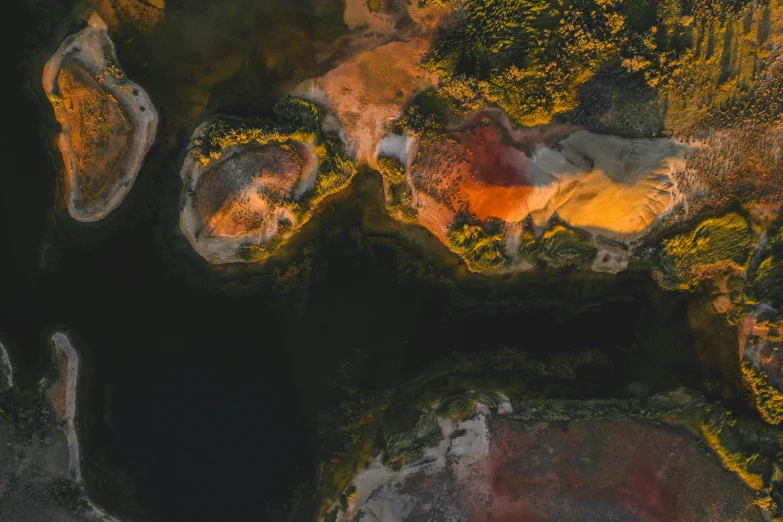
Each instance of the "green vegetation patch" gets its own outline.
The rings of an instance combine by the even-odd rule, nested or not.
[[[401,212],[403,216],[409,220],[413,219],[417,216],[418,212],[413,203],[413,197],[409,188],[406,182],[404,165],[397,158],[393,157],[382,156],[377,158],[378,168],[383,177],[387,180],[389,185],[386,200],[386,205],[387,209],[392,215]]]
[[[560,225],[557,225],[545,232],[540,242],[540,246],[538,250],[538,256],[550,266],[554,268],[563,268],[567,267],[586,268],[591,265],[597,254],[596,248],[586,239],[581,235]],[[531,248],[528,241],[526,248]]]
[[[752,276],[749,291],[753,298],[761,302],[765,302],[775,306],[783,306],[783,227],[781,227],[764,248],[759,265]]]
[[[741,369],[744,381],[750,389],[757,409],[764,420],[770,424],[777,425],[783,422],[783,393],[769,383],[766,376],[757,371],[750,361],[746,359],[742,361]]]
[[[455,22],[434,46],[427,60],[427,66],[440,74],[446,83],[455,82],[460,84],[461,97],[465,98],[465,89],[469,89],[488,102],[497,104],[519,123],[528,126],[548,124],[554,115],[572,110],[578,102],[578,88],[605,66],[620,62],[628,69],[643,76],[649,83],[657,83],[664,65],[674,61],[665,50],[658,48],[657,29],[652,23],[636,26],[628,23],[625,2],[618,0],[581,0],[574,2],[562,2],[554,0],[466,0],[457,7]]]
[[[696,287],[702,281],[720,273],[745,270],[749,261],[751,242],[751,233],[747,222],[740,214],[732,213],[725,216],[702,221],[692,232],[678,235],[663,242],[663,249],[661,253],[661,268],[664,277],[661,281],[666,286],[686,289]]]
[[[456,116],[456,105],[442,91],[431,88],[418,94],[411,105],[406,109],[401,118],[394,123],[393,130],[396,134],[408,133],[415,136],[425,136],[431,138],[442,137],[446,135],[448,122]]]
[[[403,165],[396,157],[380,156],[377,160],[379,170],[383,176],[387,179],[390,184],[394,185],[405,182],[405,169]]]
[[[336,133],[330,132],[320,136],[316,143],[316,154],[318,158],[318,172],[315,191],[315,195],[318,201],[328,195],[339,191],[346,187],[356,172],[356,165],[353,159],[348,155],[342,142]]]
[[[507,265],[509,260],[506,251],[503,231],[499,230],[491,234],[487,233],[482,227],[465,223],[450,231],[447,236],[451,249],[463,258],[472,272],[489,273],[497,271]]]
[[[58,478],[50,482],[46,490],[47,494],[55,503],[71,513],[80,514],[87,513],[88,505],[81,486],[73,480],[65,478]]]
[[[385,451],[385,457],[389,463],[401,463],[407,461],[414,461],[418,460],[422,457],[424,449],[438,444],[443,438],[436,413],[430,410],[425,410],[422,413],[415,427],[411,430],[407,432],[393,435],[388,440]]]
[[[312,133],[320,133],[324,119],[323,112],[319,106],[311,101],[295,97],[289,95],[278,102],[272,110],[280,123],[287,126],[290,129]]]
[[[225,150],[234,147],[256,143],[262,145],[273,143],[283,143],[293,138],[289,133],[283,132],[278,124],[270,120],[259,118],[251,118],[247,119],[228,115],[218,115],[205,126],[198,137],[193,140],[189,151],[201,166],[205,166],[214,160],[219,159]]]

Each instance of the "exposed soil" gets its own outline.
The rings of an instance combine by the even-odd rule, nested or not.
[[[395,472],[383,467],[371,467],[357,475],[355,504],[344,515],[344,519],[392,521],[512,521],[516,522],[593,521],[663,522],[715,520],[745,522],[762,521],[763,517],[753,503],[754,496],[739,478],[722,468],[718,457],[703,449],[696,437],[680,427],[635,420],[597,420],[551,422],[514,420],[498,414],[491,415],[479,405],[479,413],[453,425],[443,425],[445,438],[438,447],[426,449],[422,459]]]
[[[83,205],[92,206],[108,193],[128,148],[131,128],[122,108],[114,97],[102,90],[97,81],[82,67],[76,62],[68,61],[62,67],[58,76],[58,87],[64,101],[62,105],[71,126],[71,144],[81,176],[76,177]]]
[[[180,228],[198,253],[212,263],[221,263],[245,261],[240,252],[242,246],[261,247],[284,233],[281,225],[295,225],[299,222],[292,206],[301,196],[314,187],[319,166],[313,142],[304,143],[292,140],[287,142],[263,145],[251,144],[230,148],[204,166],[200,166],[191,155],[187,155],[181,171],[184,203],[180,218]],[[198,139],[206,123],[196,130],[193,137]]]
[[[52,103],[55,114],[63,129],[57,140],[63,157],[66,186],[66,206],[71,216],[79,221],[88,222],[101,220],[119,205],[130,190],[141,167],[144,158],[155,139],[158,116],[153,104],[144,90],[127,78],[117,62],[113,43],[108,35],[106,23],[94,12],[86,28],[66,39],[45,65],[42,82],[45,92]]]

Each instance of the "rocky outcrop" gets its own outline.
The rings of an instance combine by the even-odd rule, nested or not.
[[[158,118],[155,108],[145,91],[127,78],[117,61],[114,46],[108,34],[106,25],[97,14],[93,14],[87,27],[66,39],[45,66],[43,76],[43,88],[50,100],[62,129],[57,142],[63,157],[67,208],[71,216],[78,221],[89,222],[99,221],[120,205],[130,190],[142,165],[144,158],[155,140]]]

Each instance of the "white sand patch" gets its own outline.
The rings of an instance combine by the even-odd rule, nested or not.
[[[13,387],[13,368],[7,350],[4,345],[0,341],[0,391],[4,391]]]
[[[467,480],[489,453],[490,436],[488,422],[490,414],[489,408],[480,402],[471,418],[456,422],[447,417],[438,420],[443,439],[436,445],[424,449],[422,457],[419,461],[407,464],[396,470],[384,465],[380,455],[366,468],[358,472],[351,484],[355,489],[355,495],[350,499],[348,511],[338,513],[338,520],[352,520],[360,510],[374,520],[389,521],[402,520],[410,511],[416,500],[400,492],[399,487],[405,480],[415,474],[425,474],[448,473],[453,474],[458,481]],[[503,409],[510,412],[510,403]],[[504,395],[499,398],[508,402]]]
[[[396,135],[392,134],[383,138],[379,141],[371,164],[375,164],[375,158],[383,156],[388,157],[393,157],[399,160],[403,166],[407,167],[409,164],[409,154],[410,146],[416,139],[407,135]]]
[[[455,427],[455,431],[463,431],[461,435],[452,439],[448,454],[451,456],[467,458],[468,457],[480,457],[489,454],[489,431],[487,421],[487,413],[482,412],[470,419],[457,423]]]
[[[513,413],[513,407],[508,397],[502,392],[497,393],[500,402],[497,409],[498,414],[502,415],[509,414]]]
[[[130,190],[142,165],[143,160],[155,140],[158,121],[158,114],[147,93],[123,74],[117,76],[111,69],[118,63],[113,42],[108,35],[106,23],[94,12],[86,28],[66,39],[45,65],[42,80],[44,91],[49,96],[58,93],[57,80],[63,63],[66,59],[75,61],[94,77],[99,77],[102,88],[119,102],[132,128],[129,139],[128,150],[118,171],[124,172],[124,176],[118,175],[108,194],[91,205],[79,206],[74,203],[81,200],[78,179],[79,175],[76,158],[71,139],[72,130],[68,118],[61,121],[62,130],[57,140],[65,166],[66,183],[69,192],[67,202],[68,213],[75,219],[84,222],[99,221],[120,205]]]
[[[540,149],[532,159],[533,184],[537,190],[528,203],[537,225],[542,225],[555,214],[570,226],[612,239],[627,242],[640,238],[667,212],[673,208],[677,200],[672,173],[685,170],[685,160],[690,148],[673,140],[663,139],[630,140],[612,136],[599,135],[586,131],[578,131],[551,147]]]

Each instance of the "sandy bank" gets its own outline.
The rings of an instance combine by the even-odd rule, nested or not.
[[[0,392],[13,387],[13,369],[7,350],[4,345],[0,341]]]
[[[127,78],[118,64],[113,43],[108,34],[106,25],[97,14],[92,14],[87,27],[66,39],[45,65],[42,81],[44,90],[51,102],[62,129],[57,142],[63,157],[68,212],[76,220],[86,222],[99,221],[120,205],[130,190],[142,165],[143,160],[155,140],[158,118],[154,105],[142,88]],[[74,91],[63,92],[64,81],[72,78],[63,76],[63,71],[79,77]]]
[[[69,454],[69,477],[79,484],[83,483],[81,470],[80,449],[76,426],[77,388],[79,373],[79,356],[66,332],[57,331],[52,335],[51,340],[57,359],[56,364],[60,369],[58,382],[52,384],[49,394],[54,406],[57,419],[62,425],[67,439]],[[117,518],[113,517],[94,504],[89,498],[84,497],[91,511],[88,515],[90,518],[107,522],[120,522]]]

